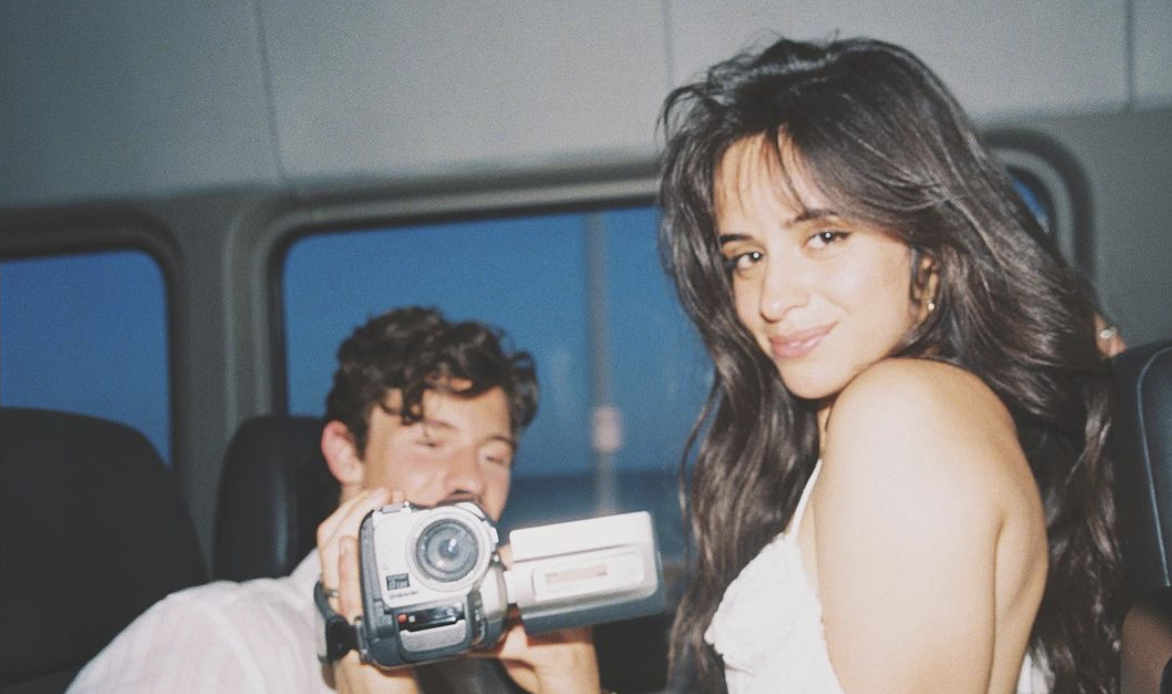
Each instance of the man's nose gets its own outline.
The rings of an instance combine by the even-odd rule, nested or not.
[[[790,309],[807,304],[809,297],[809,291],[800,263],[783,263],[778,257],[771,257],[767,262],[762,282],[759,300],[759,310],[761,317],[770,322],[780,321]]]
[[[480,463],[479,452],[475,451],[466,451],[455,455],[448,463],[444,476],[445,492],[449,495],[468,494],[478,498],[484,493],[486,484]]]

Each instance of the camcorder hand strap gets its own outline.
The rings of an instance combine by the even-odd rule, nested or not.
[[[323,647],[318,654],[319,660],[322,664],[331,664],[345,656],[351,650],[359,650],[358,633],[360,626],[352,624],[344,617],[331,607],[325,594],[322,584],[319,580],[314,587],[314,600],[322,619],[321,632],[324,638]]]

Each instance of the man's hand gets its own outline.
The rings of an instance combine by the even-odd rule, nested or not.
[[[321,580],[333,609],[352,623],[362,612],[360,578],[357,537],[362,520],[368,513],[386,504],[402,500],[402,493],[392,493],[382,488],[364,491],[342,505],[318,527],[317,538],[322,571]],[[362,663],[357,653],[352,651],[331,666],[335,687],[340,694],[354,694],[372,692],[392,694],[417,694],[418,689],[412,668],[402,668],[391,671],[382,670],[374,665]]]
[[[494,650],[469,652],[470,656],[499,659],[509,675],[518,685],[535,694],[597,694],[601,691],[596,654],[589,629],[573,629],[532,637],[525,633],[522,625],[514,619],[501,641]],[[332,608],[352,623],[362,613],[360,575],[357,538],[362,519],[370,512],[386,504],[404,501],[401,493],[377,489],[365,491],[345,503],[319,526],[317,534],[323,589],[336,591],[336,596],[329,598]],[[411,667],[389,671],[361,662],[357,653],[350,652],[332,666],[335,686],[340,693],[378,692],[416,694],[419,690]],[[511,563],[508,548],[503,546],[500,552],[507,565]]]
[[[1099,348],[1103,355],[1107,358],[1113,357],[1126,350],[1127,346],[1117,327],[1113,325],[1108,324],[1105,318],[1100,314],[1096,314],[1095,321],[1096,338]]]
[[[502,641],[495,650],[487,653],[490,657],[499,658],[508,674],[518,685],[535,694],[598,694],[601,690],[597,659],[590,628],[570,629],[537,636],[528,636],[520,623],[513,623],[506,632]]]
[[[527,636],[515,610],[510,610],[510,625],[495,650],[471,654],[499,659],[511,678],[524,689],[535,694],[598,694],[601,690],[596,653],[590,628],[571,629],[534,636]],[[511,546],[502,546],[499,552],[506,566],[512,566]]]

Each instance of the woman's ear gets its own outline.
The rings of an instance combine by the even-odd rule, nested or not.
[[[918,314],[917,321],[922,323],[937,307],[937,300],[939,285],[939,270],[936,262],[931,256],[923,255],[919,262],[917,270],[917,285],[916,298],[918,302]]]
[[[331,473],[338,481],[342,488],[342,499],[347,498],[350,491],[360,489],[365,476],[365,467],[353,436],[349,429],[339,421],[334,420],[328,422],[322,430],[321,450]]]

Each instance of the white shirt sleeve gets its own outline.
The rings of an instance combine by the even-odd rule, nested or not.
[[[241,649],[232,647],[234,632],[199,600],[193,599],[189,590],[171,596],[158,603],[137,619],[80,672],[68,691],[72,693],[103,692],[158,692],[263,691],[263,683],[256,682],[259,673],[243,661]]]
[[[305,626],[306,615],[290,609],[284,595],[274,590],[278,581],[258,581],[250,584],[214,583],[173,594],[141,615],[80,672],[67,693],[74,694],[125,692],[132,694],[166,691],[179,694],[213,692],[328,692],[313,650],[313,631]],[[301,600],[311,606],[308,594]]]

